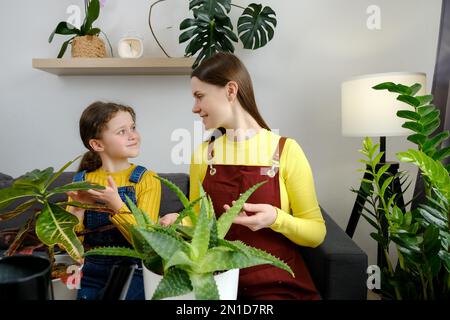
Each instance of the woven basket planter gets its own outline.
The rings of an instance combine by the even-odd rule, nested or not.
[[[106,50],[105,46],[104,41],[97,36],[92,36],[86,35],[88,36],[75,37],[72,42],[72,58],[102,58],[106,57]]]

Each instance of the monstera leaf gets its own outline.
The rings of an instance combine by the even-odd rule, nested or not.
[[[269,7],[262,7],[262,5],[254,4],[250,4],[244,11],[238,22],[238,27],[239,37],[244,45],[244,49],[256,49],[265,45],[273,38],[275,29],[277,22],[275,18],[275,12]]]

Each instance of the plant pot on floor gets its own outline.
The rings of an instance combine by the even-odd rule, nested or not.
[[[79,268],[80,268],[79,264],[75,261],[67,254],[56,254],[54,257],[54,266],[52,274],[52,280],[53,292],[54,300],[77,300],[77,288],[76,283],[72,283],[75,281],[80,281],[76,278],[80,273]]]
[[[232,269],[214,276],[218,289],[221,300],[236,300],[237,298],[238,283],[239,277],[239,269]],[[152,297],[159,283],[163,277],[162,276],[151,271],[144,266],[143,267],[143,272],[145,295],[146,300],[151,300]],[[194,292],[190,292],[190,293],[182,295],[169,298],[162,300],[195,300]]]
[[[103,40],[96,36],[92,36],[89,35],[85,36],[79,36],[74,38],[72,42],[72,58],[102,58],[106,57],[106,48]]]
[[[53,296],[51,281],[51,264],[48,259],[31,255],[17,255],[0,258],[0,300],[52,300]]]

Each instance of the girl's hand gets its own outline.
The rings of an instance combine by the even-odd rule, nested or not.
[[[245,226],[249,228],[253,231],[256,231],[268,227],[274,223],[277,217],[277,211],[275,207],[271,205],[267,204],[257,204],[245,203],[242,210],[239,214],[233,221],[233,223]],[[226,211],[230,209],[230,205],[224,205],[224,208]]]
[[[178,213],[168,213],[159,219],[159,221],[160,225],[165,226],[169,226],[173,224],[175,222],[179,215]]]
[[[124,203],[123,202],[118,193],[118,189],[112,177],[108,175],[108,186],[103,190],[93,190],[91,189],[87,191],[90,195],[96,204],[101,203],[105,205],[109,208],[113,210],[114,212],[118,212],[122,207]]]

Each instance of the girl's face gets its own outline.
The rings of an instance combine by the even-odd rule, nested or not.
[[[203,82],[196,77],[191,77],[191,83],[192,93],[195,99],[195,101],[192,112],[198,114],[202,119],[206,130],[221,127],[228,128],[232,117],[232,106],[227,97],[227,88],[213,85]]]
[[[140,135],[136,129],[136,126],[130,113],[122,111],[118,111],[111,119],[103,130],[100,139],[91,139],[97,141],[97,150],[93,149],[96,151],[102,152],[112,159],[133,158],[139,156],[140,146]]]

